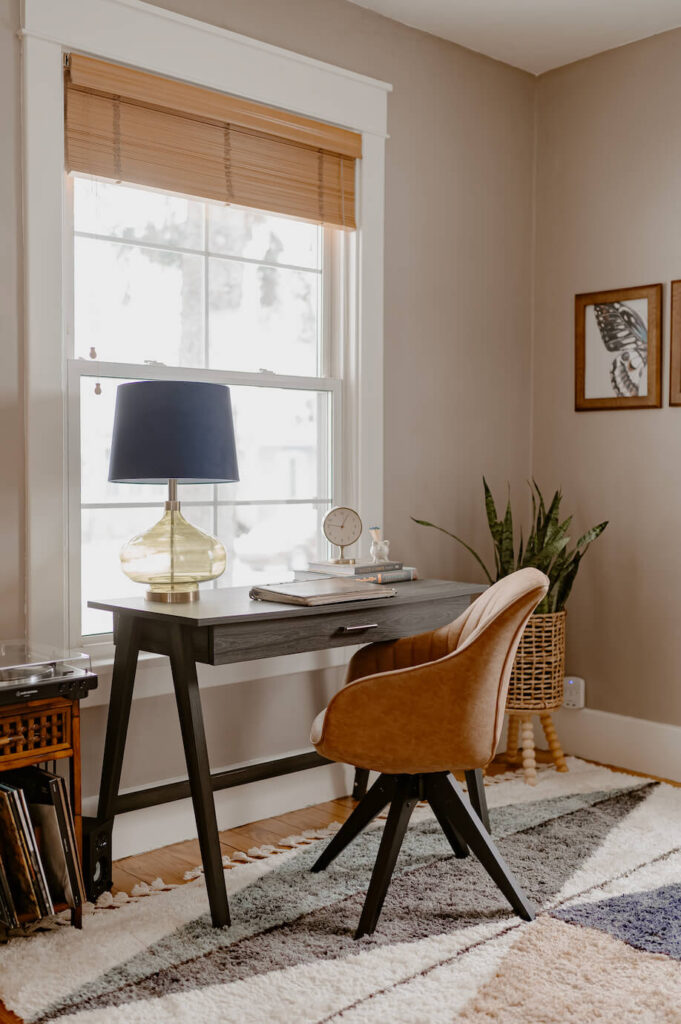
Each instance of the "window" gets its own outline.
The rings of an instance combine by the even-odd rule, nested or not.
[[[231,101],[229,114],[220,100],[227,121],[247,121],[259,104],[277,103],[262,132],[287,137],[289,126],[306,131],[320,125],[319,144],[336,154],[354,132],[356,143],[324,183],[343,185],[323,208],[323,222],[350,225],[352,214],[358,230],[350,240],[343,236],[331,276],[332,288],[345,277],[349,285],[338,288],[339,307],[334,309],[334,295],[326,291],[321,314],[343,328],[335,350],[336,363],[326,368],[323,380],[331,392],[331,451],[339,450],[338,392],[342,390],[342,465],[333,461],[334,500],[358,507],[365,523],[383,521],[383,297],[385,144],[389,85],[274,47],[146,5],[122,5],[116,0],[88,0],[88,18],[84,20],[82,0],[26,0],[22,3],[25,302],[26,438],[26,601],[28,633],[39,642],[59,647],[79,643],[81,612],[80,573],[80,377],[103,386],[109,375],[138,375],[145,356],[129,370],[125,364],[91,360],[89,350],[73,361],[73,228],[64,205],[65,144],[69,130],[65,99],[64,54],[88,54],[100,62],[122,61],[129,83],[131,68],[203,90],[214,90]],[[243,190],[253,182],[243,161],[231,179],[232,195],[215,195],[194,185],[134,179],[131,169],[116,166],[120,148],[113,146],[113,167],[69,166],[70,171],[182,194],[208,194],[213,201],[274,211],[269,196],[257,204]],[[214,187],[229,186],[218,156],[226,152],[224,135],[202,161]],[[197,378],[220,371],[183,367],[183,373]],[[298,193],[319,198],[308,176]],[[298,210],[277,208],[282,216],[315,219]],[[148,377],[172,373],[164,367],[145,366]],[[252,374],[250,385],[268,386],[266,374]],[[145,168],[158,169],[157,153],[149,152]],[[334,252],[336,231],[330,231],[323,240]],[[170,104],[181,113],[188,93]],[[150,496],[141,485],[134,492],[136,501]],[[111,650],[102,642],[99,654],[107,662]],[[112,93],[120,98],[125,89],[119,79]],[[120,129],[126,130],[126,111],[121,108]],[[196,147],[182,147],[182,154],[196,153]],[[151,94],[146,79],[141,99]],[[292,195],[284,180],[280,180],[286,197]],[[184,166],[179,152],[172,167]],[[282,171],[295,165],[278,161]],[[108,665],[99,665],[106,680]],[[354,173],[346,159],[355,159]]]
[[[166,491],[161,487],[107,483],[108,463],[116,386],[124,380],[161,378],[215,380],[231,387],[241,478],[238,484],[181,486],[180,498],[189,521],[222,539],[229,556],[226,573],[213,585],[226,586],[290,579],[292,570],[305,567],[309,559],[323,555],[321,519],[339,493],[341,322],[341,273],[350,242],[346,232],[291,218],[71,173],[67,179],[68,206],[73,216],[73,291],[69,380],[70,501],[78,501],[79,513],[70,516],[72,642],[111,630],[110,615],[86,607],[93,597],[137,595],[141,589],[122,574],[117,554],[124,542],[159,519]]]

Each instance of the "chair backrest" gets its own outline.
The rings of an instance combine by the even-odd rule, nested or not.
[[[377,644],[368,664],[361,658],[364,673],[336,694],[326,710],[316,748],[331,759],[383,772],[413,774],[483,767],[492,759],[502,730],[506,697],[514,658],[525,625],[548,589],[549,579],[536,569],[528,568],[516,572],[492,585],[453,623],[431,633],[396,643],[400,657],[394,658],[388,645],[389,664],[382,664],[384,647]]]
[[[535,568],[525,568],[499,580],[484,592],[457,621],[454,632],[458,633],[455,650],[443,662],[449,658],[465,671],[456,673],[456,705],[459,711],[456,744],[461,768],[486,764],[493,756],[502,731],[506,698],[515,656],[525,625],[548,590],[549,579]],[[467,650],[468,656],[461,657]]]
[[[548,578],[537,569],[527,568],[515,572],[501,579],[484,591],[457,620],[461,627],[458,637],[456,647],[461,647],[471,635],[487,625],[497,614],[516,602],[526,597],[528,602],[532,603],[534,591],[543,587],[545,593],[548,586]],[[532,606],[533,612],[541,597]]]

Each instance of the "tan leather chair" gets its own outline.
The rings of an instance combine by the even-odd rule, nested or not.
[[[510,672],[523,628],[548,589],[548,577],[534,568],[519,570],[490,587],[454,623],[428,633],[363,648],[351,660],[346,684],[312,723],[311,742],[325,758],[382,773],[311,869],[321,871],[390,803],[390,809],[356,935],[371,934],[376,926],[411,813],[419,798],[428,800],[457,857],[467,855],[469,846],[522,919],[531,920],[535,913],[493,843],[488,831],[450,772],[458,770],[473,772],[491,761],[501,734]]]

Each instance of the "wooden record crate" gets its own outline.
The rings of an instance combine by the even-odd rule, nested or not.
[[[80,737],[80,713],[79,700],[59,697],[28,701],[0,707],[0,771],[16,768],[20,768],[66,758],[70,759],[69,790],[79,854],[82,860],[81,758]],[[78,928],[82,927],[82,906],[71,910],[72,923]],[[56,911],[67,909],[66,905],[55,906]]]

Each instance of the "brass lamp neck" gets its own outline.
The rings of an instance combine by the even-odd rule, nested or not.
[[[165,503],[165,509],[172,511],[179,511],[180,507],[180,503],[177,497],[177,479],[171,478],[168,482],[168,499]]]

